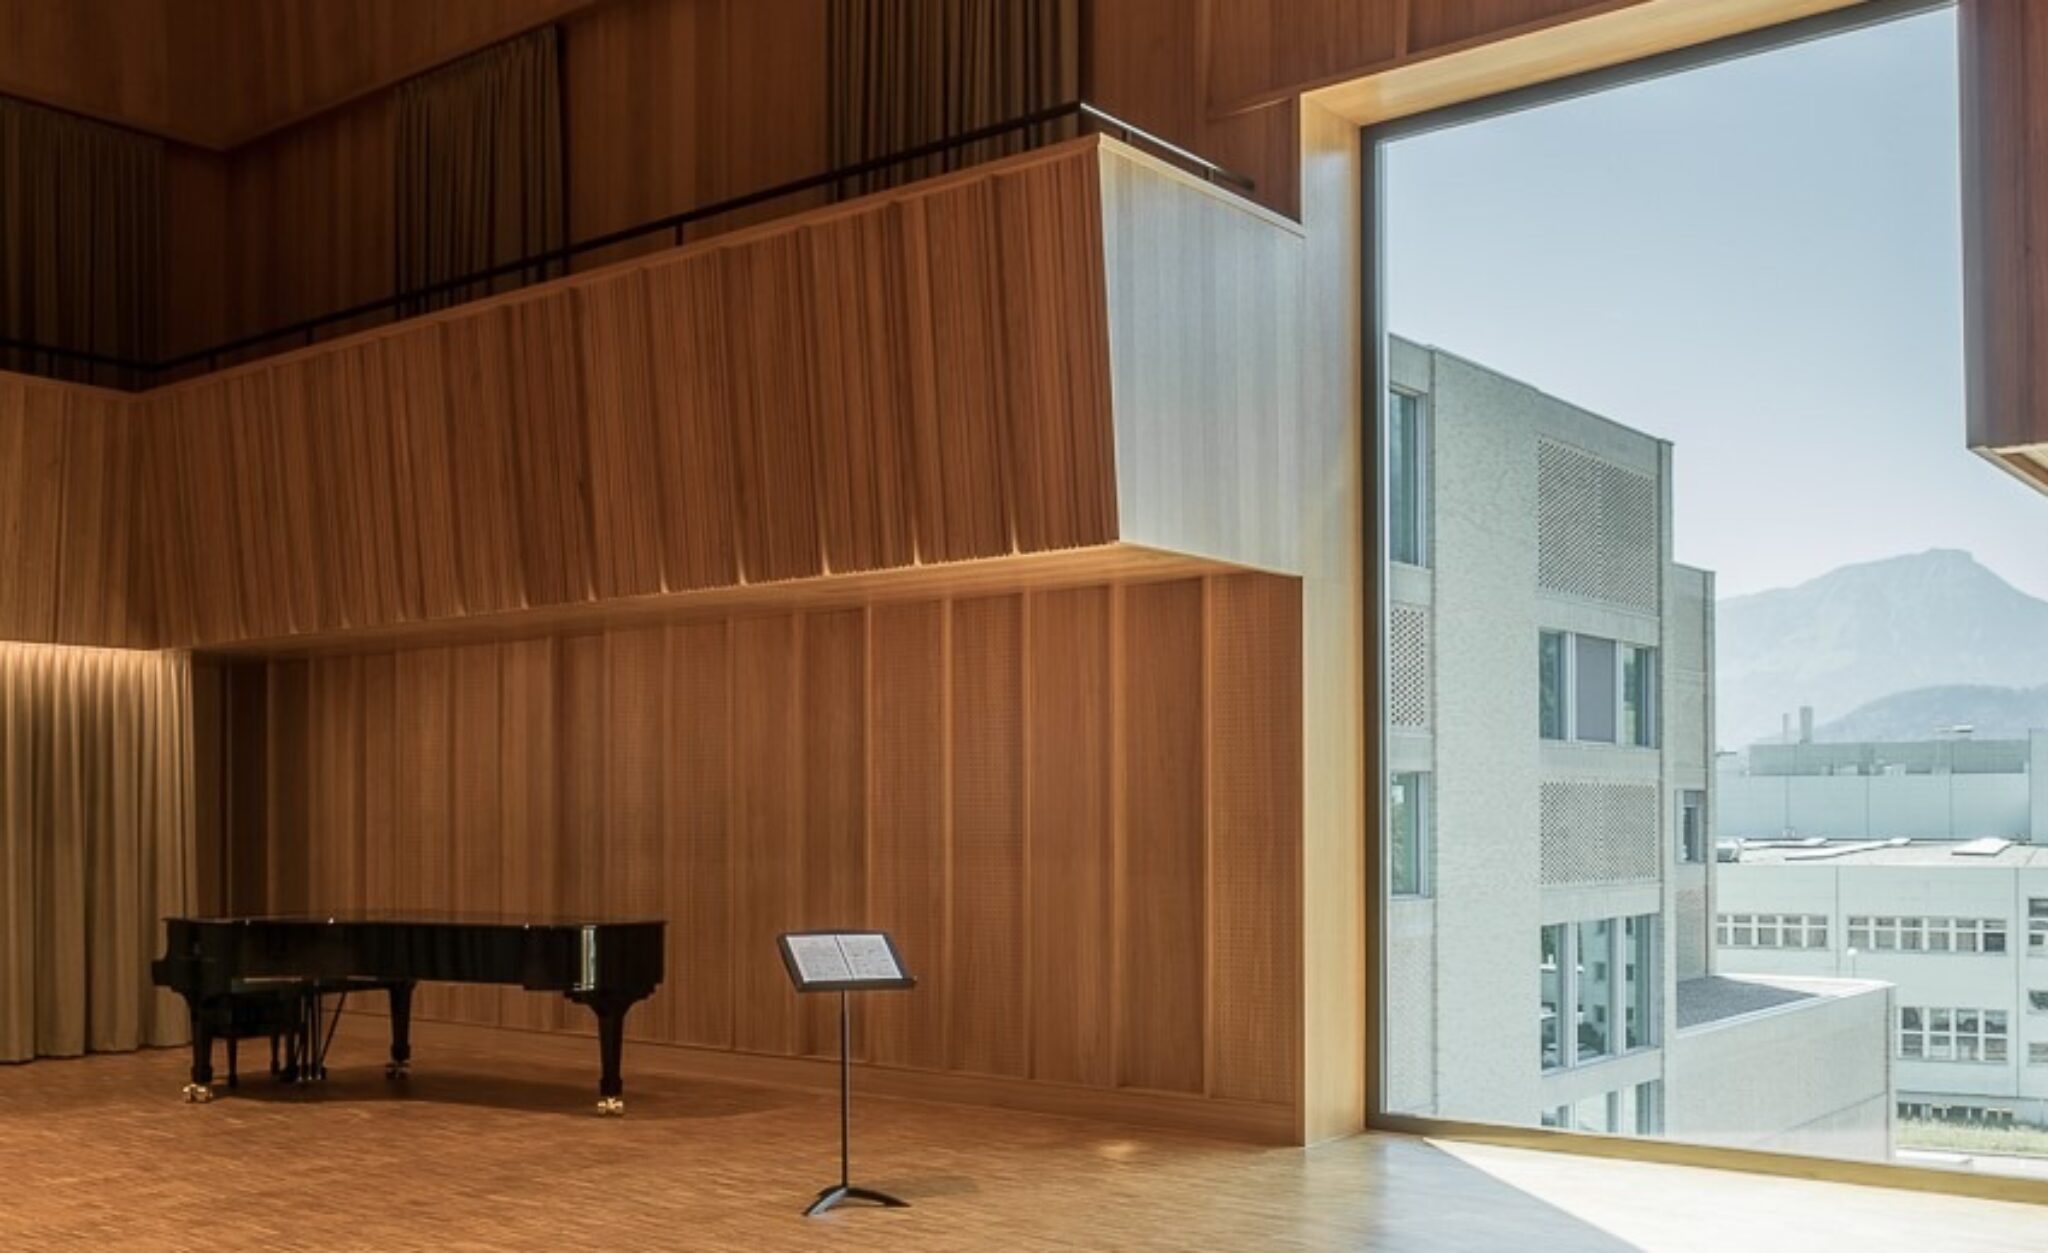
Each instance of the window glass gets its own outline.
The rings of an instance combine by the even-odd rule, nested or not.
[[[2033,1012],[2039,1012],[2048,1013],[2048,990],[2035,989],[2028,992],[2029,1009]]]
[[[1577,956],[1576,1056],[1579,1061],[1606,1056],[1612,1052],[1612,954],[1613,924],[1609,919],[1576,924]]]
[[[1656,954],[1656,919],[1654,915],[1642,915],[1626,919],[1624,939],[1625,964],[1624,975],[1624,1000],[1626,1020],[1624,1026],[1624,1049],[1631,1050],[1648,1046],[1656,1042],[1653,1014],[1655,988],[1658,982]]]
[[[1422,441],[1422,406],[1419,396],[1395,390],[1389,397],[1388,449],[1389,465],[1389,554],[1392,561],[1413,565],[1426,565],[1424,547],[1425,486]]]
[[[1427,775],[1419,773],[1398,773],[1391,776],[1389,788],[1389,825],[1390,891],[1395,896],[1417,896],[1425,894],[1428,818]]]
[[[1653,747],[1656,742],[1654,725],[1656,674],[1654,649],[1634,646],[1623,646],[1622,718],[1621,742],[1640,747]]]
[[[1698,790],[1685,790],[1680,793],[1678,860],[1683,863],[1703,863],[1706,859],[1706,793]]]
[[[1558,632],[1542,632],[1539,637],[1539,733],[1543,739],[1562,740],[1567,737],[1566,700],[1566,636]]]
[[[1541,997],[1541,1066],[1547,1070],[1564,1065],[1562,1047],[1562,1024],[1565,927],[1561,924],[1541,927],[1539,964]]]
[[[1612,640],[1574,635],[1573,679],[1575,690],[1574,710],[1575,738],[1586,742],[1614,743],[1616,739],[1616,646]]]

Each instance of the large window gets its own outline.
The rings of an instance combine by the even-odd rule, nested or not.
[[[1389,891],[1396,896],[1413,897],[1427,895],[1430,840],[1429,776],[1425,773],[1398,773],[1391,777],[1389,787]]]
[[[2019,1086],[2027,1044],[2048,1030],[2025,985],[2048,991],[2048,886],[2028,884],[2024,847],[1971,857],[2025,830],[2026,715],[1985,689],[2036,687],[2019,651],[1982,648],[1983,624],[2024,596],[2048,602],[2048,551],[2033,543],[2048,507],[1969,451],[1952,420],[1963,398],[1955,24],[1940,14],[1893,21],[1885,5],[1853,7],[1869,28],[1824,39],[1826,17],[1781,49],[1748,56],[1765,32],[1715,50],[1712,65],[1615,87],[1623,71],[1531,92],[1491,116],[1480,106],[1387,122],[1367,132],[1359,187],[1381,208],[1365,239],[1364,433],[1373,485],[1369,622],[1389,622],[1387,654],[1365,659],[1386,690],[1373,811],[1381,814],[1376,1083],[1388,1113],[1793,1148],[1884,1161],[1942,1145],[1909,1137],[1890,1115],[1900,1099],[2037,1112]],[[1424,673],[1429,708],[1406,700]],[[1411,627],[1427,614],[1426,659]]]
[[[1660,976],[1657,919],[1653,914],[1619,919],[1595,919],[1544,926],[1539,931],[1539,968],[1542,1068],[1548,1070],[1576,1066],[1657,1044],[1656,999]]]
[[[2048,898],[2034,897],[2028,900],[2028,953],[2033,956],[2048,956]]]
[[[1415,393],[1396,389],[1390,393],[1387,438],[1388,464],[1388,536],[1390,560],[1414,566],[1427,566],[1428,472],[1426,420],[1422,398]]]

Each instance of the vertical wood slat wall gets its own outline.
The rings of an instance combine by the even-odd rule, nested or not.
[[[236,911],[405,907],[633,912],[668,918],[669,980],[627,1023],[632,1038],[773,1056],[831,1055],[837,1041],[828,1006],[798,1003],[773,948],[780,929],[865,924],[893,930],[921,987],[865,1005],[855,1046],[860,1059],[893,1068],[1167,1094],[1265,1107],[1270,1134],[1285,1139],[1296,1117],[1300,1068],[1300,584],[1286,577],[1248,573],[629,627],[535,639],[234,663],[227,687],[262,713],[240,719],[227,748],[236,775],[260,778],[262,822],[242,822],[231,845],[246,863],[231,890]],[[455,1021],[587,1032],[588,1014],[555,998],[473,989],[423,989],[419,1013]]]
[[[152,584],[139,518],[147,516],[152,497],[129,396],[92,388],[0,373],[0,640],[142,647],[155,641]]]
[[[165,642],[211,644],[1114,542],[1116,518],[1096,141],[1083,141],[1006,164],[655,257],[150,393],[143,401],[164,490],[159,591]]]

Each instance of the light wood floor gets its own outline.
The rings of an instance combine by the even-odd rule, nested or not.
[[[836,1099],[822,1094],[691,1080],[662,1048],[628,1046],[628,1118],[608,1121],[590,1113],[594,1050],[590,1042],[422,1024],[414,1076],[400,1092],[381,1078],[381,1023],[345,1028],[325,1086],[291,1091],[257,1078],[207,1107],[180,1104],[186,1054],[177,1050],[0,1068],[0,1249],[735,1249],[1046,1250],[1054,1249],[1717,1250],[2040,1250],[2048,1247],[2048,1209],[1374,1136],[1303,1151],[1258,1149],[1068,1120],[879,1099],[856,1103],[855,1178],[911,1200],[905,1211],[854,1210],[806,1221],[797,1212],[836,1172]]]

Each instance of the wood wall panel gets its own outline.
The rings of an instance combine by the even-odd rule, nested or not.
[[[1109,1087],[1116,1077],[1114,1029],[1118,1014],[1111,977],[1117,963],[1114,933],[1110,590],[1097,588],[1031,594],[1028,599],[1028,792],[1029,1010],[1032,1078]]]
[[[1211,1068],[1208,1091],[1215,1096],[1254,1101],[1286,1101],[1300,1086],[1301,928],[1273,927],[1271,919],[1301,917],[1302,847],[1286,833],[1300,829],[1302,806],[1301,684],[1300,639],[1300,588],[1290,581],[1260,574],[1213,579],[1209,628],[1212,635],[1205,688],[1210,694],[1209,892],[1212,957],[1209,975]]]
[[[142,430],[132,419],[133,399],[95,389],[0,373],[0,639],[131,646],[148,643],[156,632],[153,580],[137,575],[150,563],[148,518],[152,496]]]
[[[948,940],[951,1012],[948,1066],[954,1070],[1009,1076],[1025,1076],[1029,1067],[1025,974],[1029,949],[1025,920],[1025,821],[1023,763],[1023,597],[1010,595],[953,602],[950,635],[951,850],[953,869],[953,903]]]
[[[773,936],[795,926],[880,925],[894,932],[920,987],[861,1005],[855,1053],[875,1065],[1029,1085],[1140,1090],[1195,1125],[1242,1128],[1249,1119],[1278,1137],[1294,1126],[1299,974],[1299,708],[1272,688],[1299,679],[1299,585],[1278,576],[1218,576],[759,616],[229,665],[226,688],[259,698],[228,739],[229,792],[257,798],[262,820],[233,827],[229,864],[253,887],[234,907],[256,911],[296,893],[330,907],[642,913],[669,921],[669,980],[628,1022],[634,1039],[778,1056],[828,1055],[836,1049],[836,1006],[790,993]],[[498,990],[422,988],[421,1016],[588,1033],[589,1012],[555,998]]]
[[[735,1044],[739,1050],[786,1055],[799,1050],[797,1000],[776,955],[775,936],[801,926],[804,870],[802,821],[804,708],[801,680],[802,619],[787,615],[735,621],[733,641],[734,690],[747,694],[733,706],[734,759],[747,765],[735,771],[733,799]]]
[[[166,47],[177,25],[175,0],[100,0],[94,3],[51,3],[47,0],[0,0],[0,91],[147,130],[172,131],[175,109]]]
[[[1591,12],[1621,8],[1640,0],[1407,0],[1407,53],[1416,56],[1440,48],[1476,40],[1495,39],[1533,26],[1570,19]],[[1299,74],[1296,69],[1308,62],[1296,60],[1287,67],[1297,81],[1323,81],[1333,73],[1355,70],[1355,64],[1336,63],[1320,74]]]
[[[802,811],[800,823],[801,926],[807,929],[853,929],[866,925],[868,888],[866,863],[868,768],[866,749],[868,670],[865,615],[860,609],[807,615],[803,631],[802,674]],[[801,997],[800,1052],[836,1057],[839,1044],[838,1006],[830,996]]]
[[[1117,528],[1096,141],[1089,140],[306,350],[149,393],[144,399],[165,499],[158,567],[166,643],[218,644],[1112,542]]]
[[[1117,880],[1119,928],[1117,1008],[1124,1025],[1119,1034],[1118,1079],[1123,1086],[1203,1092],[1205,1056],[1192,1042],[1205,1040],[1206,970],[1179,955],[1204,947],[1207,931],[1207,824],[1203,583],[1189,581],[1132,587],[1125,592],[1121,617],[1123,697],[1120,742],[1124,747],[1120,834],[1124,854]]]
[[[946,803],[945,604],[916,602],[876,606],[871,612],[871,664],[874,705],[869,734],[874,792],[870,823],[869,921],[894,934],[907,966],[934,989],[947,987],[947,926],[951,872]],[[931,1069],[945,1066],[948,1025],[941,996],[875,998],[864,1007],[867,1057],[881,1064]]]
[[[1404,7],[1417,15],[1461,6],[1461,0],[1289,0],[1233,0],[1229,3],[1204,3],[1209,23],[1208,96],[1212,102],[1235,104],[1269,95],[1278,85],[1320,82],[1394,61],[1399,54]]]
[[[735,754],[731,731],[733,702],[730,623],[715,621],[672,627],[669,636],[669,705],[673,725],[667,771],[667,837],[672,867],[668,903],[668,969],[678,986],[668,1037],[678,1043],[724,1049],[734,1047],[734,900],[732,812]]]

